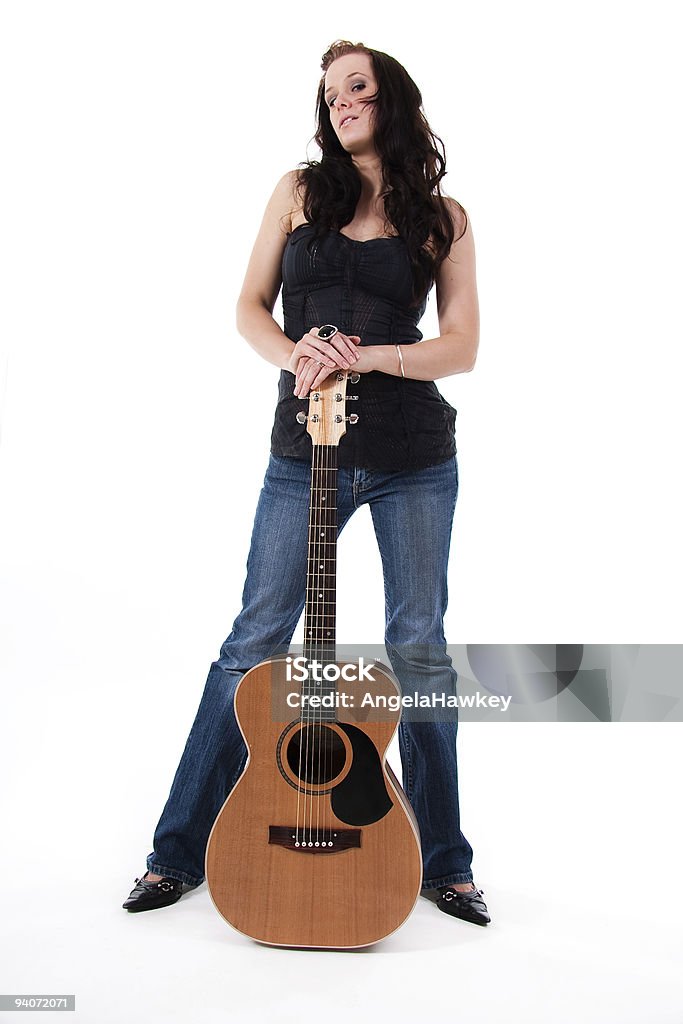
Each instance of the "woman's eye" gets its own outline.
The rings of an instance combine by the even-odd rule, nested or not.
[[[356,82],[352,87],[352,92],[356,87],[360,87],[361,89],[365,87],[365,83],[360,82]],[[333,99],[329,101],[329,106],[331,109],[334,103],[334,99]]]

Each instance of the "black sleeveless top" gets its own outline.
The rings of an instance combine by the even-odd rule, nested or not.
[[[282,261],[284,334],[295,343],[310,329],[330,322],[347,335],[360,335],[362,345],[397,344],[404,346],[420,341],[423,336],[417,326],[426,308],[426,299],[418,306],[411,305],[412,272],[404,239],[398,236],[358,241],[333,230],[313,240],[311,224],[301,224],[288,235]],[[348,384],[347,394],[358,394],[358,401],[347,402],[347,414],[358,413],[358,423],[349,426],[338,447],[338,465],[389,471],[424,468],[447,460],[456,453],[455,432],[456,411],[441,395],[433,381],[420,381],[374,371],[362,374],[357,385]],[[297,423],[296,413],[308,410],[308,400],[294,396],[295,374],[282,369],[271,441],[272,454],[312,461],[312,441],[305,424]]]

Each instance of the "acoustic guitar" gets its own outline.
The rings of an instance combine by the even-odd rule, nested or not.
[[[359,417],[345,415],[347,378],[356,383],[358,374],[339,372],[330,376],[309,398],[309,414],[298,413],[313,442],[303,657],[275,656],[246,672],[235,691],[235,714],[249,752],[244,771],[217,816],[208,839],[205,861],[207,886],[216,909],[231,926],[260,943],[279,946],[342,950],[372,945],[398,929],[412,912],[421,889],[422,862],[417,821],[399,782],[386,761],[386,751],[396,731],[401,711],[389,710],[401,688],[389,668],[376,661],[370,667],[336,660],[337,449],[347,423]]]

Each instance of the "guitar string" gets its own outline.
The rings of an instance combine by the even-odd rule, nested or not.
[[[335,614],[336,602],[336,589],[333,593],[332,585],[336,583],[336,557],[338,518],[338,481],[336,447],[330,445],[327,449],[326,472],[324,481],[326,506],[327,553],[330,557],[325,562],[325,571],[324,582],[321,590],[324,595],[323,613],[324,617],[323,662],[336,665],[336,618]],[[330,783],[333,775],[333,743],[337,735],[332,725],[336,718],[336,710],[334,706],[336,687],[332,678],[329,692],[332,697],[332,705],[329,717],[329,724],[325,731],[324,763],[326,783]],[[331,798],[323,804],[324,817],[323,832],[326,843],[331,841],[333,822]],[[334,566],[328,566],[326,562],[334,560]],[[333,403],[328,421],[332,415]]]
[[[327,506],[325,505],[326,495],[327,472],[329,453],[329,445],[324,445],[322,451],[322,471],[318,480],[317,499],[320,511],[321,533],[321,559],[317,566],[322,566],[319,575],[319,582],[316,591],[316,599],[319,603],[318,642],[319,652],[317,657],[320,667],[320,680],[317,684],[319,697],[323,698],[325,689],[324,680],[325,657],[324,624],[326,605],[326,595],[325,591],[327,576],[329,545],[329,528]],[[321,753],[324,741],[323,726],[323,707],[321,701],[316,709],[316,772],[315,776],[318,787],[316,803],[316,829],[315,842],[318,847],[320,842],[320,812],[322,800],[320,790],[321,776]],[[327,393],[324,398],[326,404],[329,400]],[[325,415],[326,426],[330,416]]]
[[[319,471],[319,463],[320,451],[318,446],[314,444],[310,502],[310,515],[312,526],[312,545],[309,553],[315,560],[313,565],[309,565],[309,605],[310,609],[309,630],[305,683],[306,695],[305,709],[306,755],[304,802],[305,811],[304,820],[304,841],[307,846],[311,841],[310,818],[312,811],[312,795],[311,791],[314,736],[312,731],[311,684],[310,664],[315,655],[316,606],[315,598],[316,567],[319,556],[319,529],[318,514],[314,499]]]
[[[313,660],[318,662],[318,654],[320,619],[319,590],[321,574],[320,565],[324,563],[324,547],[322,523],[322,512],[319,499],[320,494],[321,460],[324,464],[324,446],[318,444],[317,471],[314,490],[312,490],[311,501],[315,508],[317,557],[315,562],[312,582],[315,589],[313,595],[314,618],[313,631]],[[317,750],[319,741],[316,705],[310,705],[311,758],[308,778],[310,795],[309,800],[309,826],[308,835],[309,847],[313,842],[313,823],[314,805],[317,810],[319,801],[315,798],[315,788],[316,776],[315,771]],[[319,684],[309,673],[309,692],[313,697]],[[322,424],[324,418],[322,412],[321,403],[319,403],[319,420]]]
[[[299,761],[297,775],[297,804],[295,838],[295,844],[298,846],[301,840],[299,827],[301,808],[301,788],[302,768],[303,746],[303,715],[304,711],[303,704],[304,684],[302,681],[300,695],[299,720]],[[308,601],[307,599],[305,604],[304,627],[304,644],[308,626],[309,610]],[[309,509],[308,526],[308,534],[307,553],[310,554],[311,546],[311,515]],[[306,586],[308,586],[308,564],[306,570]]]
[[[304,788],[303,803],[304,807],[303,824],[303,844],[307,845],[308,837],[307,833],[309,766],[310,712],[307,701],[310,691],[310,677],[309,668],[312,649],[312,624],[314,620],[315,612],[313,601],[312,584],[312,572],[313,568],[309,562],[307,566],[307,581],[308,589],[307,593],[309,613],[307,634],[305,644],[304,654],[306,659],[305,666],[306,674],[303,681],[303,690],[304,694],[302,714],[304,722],[301,744],[305,744],[305,767],[301,784]],[[311,526],[311,542],[309,546],[309,558],[315,557],[315,542],[316,534],[315,511],[313,502],[310,498],[309,519]],[[311,496],[314,492],[316,475],[316,449],[314,444],[311,475]],[[309,395],[309,415],[310,417],[311,400]]]
[[[323,595],[323,609],[321,627],[321,696],[326,697],[327,678],[324,673],[327,662],[327,653],[325,636],[327,627],[327,594],[330,546],[331,518],[328,487],[329,483],[329,467],[331,447],[328,443],[325,450],[325,467],[321,484],[320,499],[321,505],[324,509],[323,518],[325,525],[325,558],[323,562],[324,567],[320,591]],[[322,780],[328,778],[323,770],[324,766],[323,759],[326,748],[327,734],[327,727],[323,725],[325,713],[321,702],[319,718],[320,722],[319,730],[320,744],[318,754],[318,778],[321,788],[324,788]],[[319,792],[317,829],[316,842],[324,841],[325,811],[325,803],[320,790]],[[333,402],[326,418],[327,424],[331,422]],[[322,808],[322,830],[320,826],[320,814]]]
[[[323,584],[320,589],[324,596],[323,607],[324,624],[322,623],[322,659],[325,668],[328,660],[331,666],[336,664],[336,618],[335,614],[336,600],[336,588],[333,594],[332,585],[336,583],[336,557],[338,518],[338,481],[336,447],[329,445],[326,449],[326,461],[324,482],[326,507],[324,519],[326,524],[326,554]],[[337,735],[331,724],[336,721],[336,710],[334,706],[336,687],[333,680],[328,692],[332,697],[332,706],[328,726],[323,734],[321,727],[321,741],[325,743],[323,754],[325,773],[321,776],[326,780],[326,784],[331,782],[333,774],[333,743]],[[331,798],[323,803],[323,833],[326,842],[330,842],[333,828],[332,818],[333,816]],[[335,407],[333,402],[328,419],[331,423],[332,411]],[[334,558],[334,565],[328,565]]]
[[[317,475],[315,493],[320,557],[316,564],[315,601],[315,663],[321,662],[321,630],[322,620],[321,589],[323,585],[326,562],[326,543],[325,518],[323,512],[323,480],[325,476],[325,462],[327,451],[324,443],[321,447],[321,458],[322,464]],[[319,752],[321,745],[321,709],[313,706],[313,755],[311,767],[311,787],[314,792],[319,779]],[[319,823],[321,823],[321,798],[311,796],[310,807],[310,843],[319,843]],[[319,697],[323,688],[322,680],[315,680],[314,694]],[[313,841],[313,802],[315,806],[315,838]],[[327,418],[321,408],[321,420],[326,422]],[[323,394],[321,390],[321,406],[323,401]]]
[[[318,635],[320,652],[317,658],[321,665],[321,678],[317,685],[319,689],[318,696],[324,696],[324,659],[323,634],[322,630],[325,606],[324,602],[328,546],[329,541],[328,534],[327,517],[324,502],[323,488],[326,482],[326,466],[328,447],[323,446],[323,465],[318,484],[317,493],[317,499],[320,509],[320,518],[321,524],[324,528],[321,532],[321,546],[323,554],[319,565],[324,567],[320,571],[318,588],[315,592],[318,600],[322,593],[322,609]],[[315,728],[316,742],[316,780],[319,788],[321,776],[320,754],[323,741],[322,722],[323,717],[322,703],[316,708],[317,720]],[[316,801],[316,834],[315,841],[317,846],[320,841],[320,808],[321,804],[320,787],[318,793]],[[325,416],[326,424],[329,417]]]
[[[328,533],[327,516],[323,500],[323,489],[326,479],[326,467],[328,452],[328,445],[321,445],[321,467],[319,471],[315,496],[318,514],[320,543],[320,557],[316,564],[317,575],[315,596],[317,613],[316,632],[316,661],[319,665],[320,679],[315,682],[316,697],[321,698],[324,694],[324,676],[322,671],[324,667],[323,624],[325,605],[325,586],[328,546]],[[323,737],[322,732],[322,724],[323,712],[322,705],[319,700],[313,710],[314,722],[313,727],[315,764],[312,768],[312,777],[315,781],[315,796],[312,800],[315,804],[315,841],[313,837],[312,820],[311,818],[311,842],[315,842],[317,847],[320,842],[320,808],[321,804],[320,787],[320,754]],[[321,419],[327,423],[328,417],[321,407]],[[321,402],[327,403],[327,397],[320,392]]]
[[[297,795],[296,843],[305,843],[306,805],[306,786],[303,772],[308,770],[308,739],[306,699],[307,692],[306,675],[301,683],[299,726],[299,761]],[[314,544],[314,513],[311,500],[309,510],[308,537],[307,554],[309,559],[306,570],[306,610],[304,626],[304,648],[303,652],[305,660],[310,654],[310,644],[308,640],[313,612],[310,589],[311,579],[311,569],[310,560],[313,556]],[[311,471],[311,483],[310,492],[313,493],[316,463],[316,447],[314,444]],[[301,792],[302,786],[304,790],[303,801],[301,801]],[[304,757],[304,747],[306,743],[306,754]],[[301,832],[298,824],[302,821]]]
[[[326,625],[330,639],[327,642],[328,656],[332,665],[336,663],[335,643],[336,639],[336,593],[332,589],[336,584],[336,560],[338,516],[338,485],[336,468],[337,462],[337,448],[331,446],[329,452],[328,490],[326,492],[331,501],[328,507],[331,552],[334,557],[333,572],[325,576],[328,587],[326,594]],[[333,771],[333,746],[336,735],[332,724],[335,718],[334,698],[336,687],[333,675],[330,688],[332,699],[329,717],[329,726],[326,735],[328,742],[325,759],[325,778],[331,783]],[[327,830],[326,837],[329,844],[332,832],[332,810],[331,794],[324,806],[327,813]],[[329,747],[329,765],[327,755]]]
[[[319,607],[318,592],[323,543],[321,525],[321,512],[317,498],[319,493],[321,469],[321,460],[324,456],[324,449],[318,444],[314,446],[315,468],[312,480],[311,497],[311,513],[315,526],[314,544],[315,560],[310,577],[311,586],[315,588],[309,596],[313,613],[310,631],[309,660],[307,679],[308,683],[307,722],[307,754],[310,750],[310,761],[307,757],[307,787],[308,817],[307,840],[309,848],[313,841],[313,814],[315,798],[315,766],[317,739],[316,726],[316,711],[309,698],[315,694],[315,682],[312,678],[310,668],[310,660],[317,661],[318,655]]]
[[[335,514],[336,501],[335,492],[331,487],[332,444],[327,447],[327,465],[324,482],[326,507],[325,512],[327,547],[327,554],[331,555],[335,540]],[[327,664],[330,654],[330,644],[327,638],[330,616],[329,585],[331,577],[329,571],[328,558],[325,562],[325,573],[321,589],[324,595],[324,603],[323,662]],[[331,731],[326,724],[324,731],[321,726],[322,757],[321,778],[326,779],[325,788],[331,777],[327,770],[327,751],[331,738]],[[322,830],[323,842],[327,839],[325,828],[328,817],[328,797],[321,799],[323,815],[323,825]],[[321,709],[321,722],[326,716]],[[334,404],[333,400],[329,418],[331,422],[331,415]],[[326,685],[328,680],[324,676]],[[328,687],[324,685],[324,692]]]
[[[330,612],[326,617],[326,626],[331,634],[334,629],[333,614],[334,606],[331,585],[336,579],[337,507],[338,503],[337,488],[337,476],[332,465],[336,463],[336,449],[329,448],[329,464],[326,485],[326,494],[328,498],[328,505],[329,527],[331,535],[330,543],[334,548],[334,575],[328,573],[325,578],[326,584],[330,589],[326,592],[326,610]],[[333,764],[332,752],[335,733],[332,724],[335,716],[333,698],[328,728],[326,735],[327,745],[325,749],[325,777],[330,783],[332,778]],[[329,844],[332,831],[331,795],[324,805],[327,820],[326,839]],[[327,652],[332,664],[335,660],[334,634],[327,644]],[[333,695],[336,689],[333,681],[330,691]],[[327,755],[329,747],[329,765]],[[334,499],[329,504],[329,498]]]
[[[333,446],[329,445],[326,450],[326,469],[324,483],[326,508],[325,513],[327,548],[325,553],[331,557],[335,539],[336,479],[335,488],[331,487]],[[323,610],[324,618],[322,637],[323,656],[322,660],[325,668],[330,658],[331,646],[327,636],[330,632],[330,621],[331,617],[329,587],[331,576],[328,563],[329,559],[325,558],[325,573],[321,590],[324,596]],[[328,773],[327,752],[327,747],[331,745],[331,729],[326,727],[324,733],[321,725],[322,758],[325,770],[320,769],[321,777],[327,781],[331,781],[331,765]],[[331,830],[329,820],[326,834],[325,829],[326,822],[331,816],[326,799],[323,805],[323,841],[327,841]],[[327,421],[331,421],[333,404]],[[335,500],[330,502],[331,496]],[[321,710],[321,722],[323,717]],[[327,678],[323,676],[326,682]]]
[[[313,444],[311,479],[311,498],[309,514],[309,558],[315,558],[315,565],[307,567],[307,581],[308,593],[305,638],[307,653],[306,675],[302,687],[302,709],[300,714],[299,781],[297,800],[296,841],[313,844],[313,803],[316,808],[315,845],[321,842],[320,804],[320,779],[331,780],[333,768],[332,730],[323,729],[324,709],[320,700],[318,708],[312,708],[310,698],[319,687],[317,697],[325,696],[327,678],[324,673],[328,653],[332,646],[327,638],[332,634],[327,621],[332,615],[332,601],[328,592],[328,557],[331,547],[330,532],[336,527],[337,511],[336,505],[337,489],[336,475],[333,488],[328,486],[333,472],[332,445]],[[321,680],[314,680],[315,686],[311,687],[310,660],[316,660],[320,667]],[[323,808],[322,834],[330,836],[332,831],[331,806],[329,810],[329,822],[325,820],[326,802]],[[306,752],[303,758],[302,731],[306,734]],[[306,778],[302,781],[302,757],[306,767]],[[304,788],[302,816],[300,795],[302,783]],[[303,816],[302,841],[299,824]],[[329,495],[334,497],[333,508],[329,502]],[[334,709],[329,721],[336,721]],[[335,687],[331,687],[333,703]],[[329,745],[329,765],[327,757]]]
[[[320,558],[316,564],[317,577],[315,597],[317,614],[316,631],[316,660],[319,664],[320,680],[316,682],[317,696],[324,697],[325,646],[324,631],[326,614],[326,595],[325,590],[327,579],[329,544],[329,532],[328,507],[325,503],[328,472],[329,446],[324,444],[321,448],[321,471],[319,472],[315,498],[319,514]],[[320,841],[320,819],[321,797],[320,793],[321,771],[321,753],[324,741],[323,724],[323,708],[321,701],[314,710],[314,727],[316,764],[313,776],[317,784],[315,844],[318,848]],[[327,410],[321,410],[322,417],[327,424],[329,417],[325,414]],[[321,394],[321,399],[327,404],[327,395]]]
[[[328,475],[329,491],[327,492],[333,500],[333,511],[330,512],[332,544],[334,545],[334,574],[326,577],[327,583],[336,585],[336,556],[338,517],[338,483],[336,470],[337,456],[336,448],[330,451],[330,471]],[[330,723],[327,735],[329,750],[329,764],[326,756],[325,760],[326,770],[325,776],[331,783],[333,770],[333,746],[336,734],[332,724],[335,718],[334,697],[337,688],[332,680],[331,692],[333,696],[331,711],[329,718]],[[336,592],[332,593],[331,588],[328,594],[328,606],[330,610],[330,625],[331,639],[328,644],[328,651],[333,664],[336,660],[336,652],[335,648],[336,636],[336,619],[332,613],[336,611]],[[324,805],[327,812],[327,830],[326,837],[329,844],[331,840],[332,830],[332,805],[330,796]]]

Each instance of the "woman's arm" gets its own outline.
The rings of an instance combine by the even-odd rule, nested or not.
[[[475,364],[479,340],[479,313],[476,277],[475,252],[471,223],[468,216],[465,234],[452,245],[450,254],[440,267],[435,280],[440,337],[401,346],[405,377],[421,380],[434,380],[454,374],[472,370]],[[360,373],[376,370],[393,375],[401,376],[400,361],[395,345],[378,345],[359,349],[359,359],[353,368]],[[445,198],[454,223],[456,240],[462,232],[465,219],[460,209],[453,200]]]
[[[238,331],[263,358],[281,368],[286,368],[294,347],[293,343],[283,332],[271,315],[281,287],[281,261],[287,238],[290,213],[293,207],[292,189],[294,172],[288,172],[279,181],[266,207],[258,234],[254,243],[236,309],[236,326]]]
[[[354,363],[357,357],[357,347],[340,333],[328,342],[320,341],[315,334],[307,333],[296,344],[287,337],[273,318],[272,313],[282,283],[281,272],[282,257],[291,225],[291,213],[296,207],[295,185],[296,171],[288,171],[279,181],[267,205],[257,237],[254,244],[236,309],[236,326],[238,331],[262,357],[272,364],[295,373],[300,360],[309,357],[319,360],[321,365],[329,367]]]

